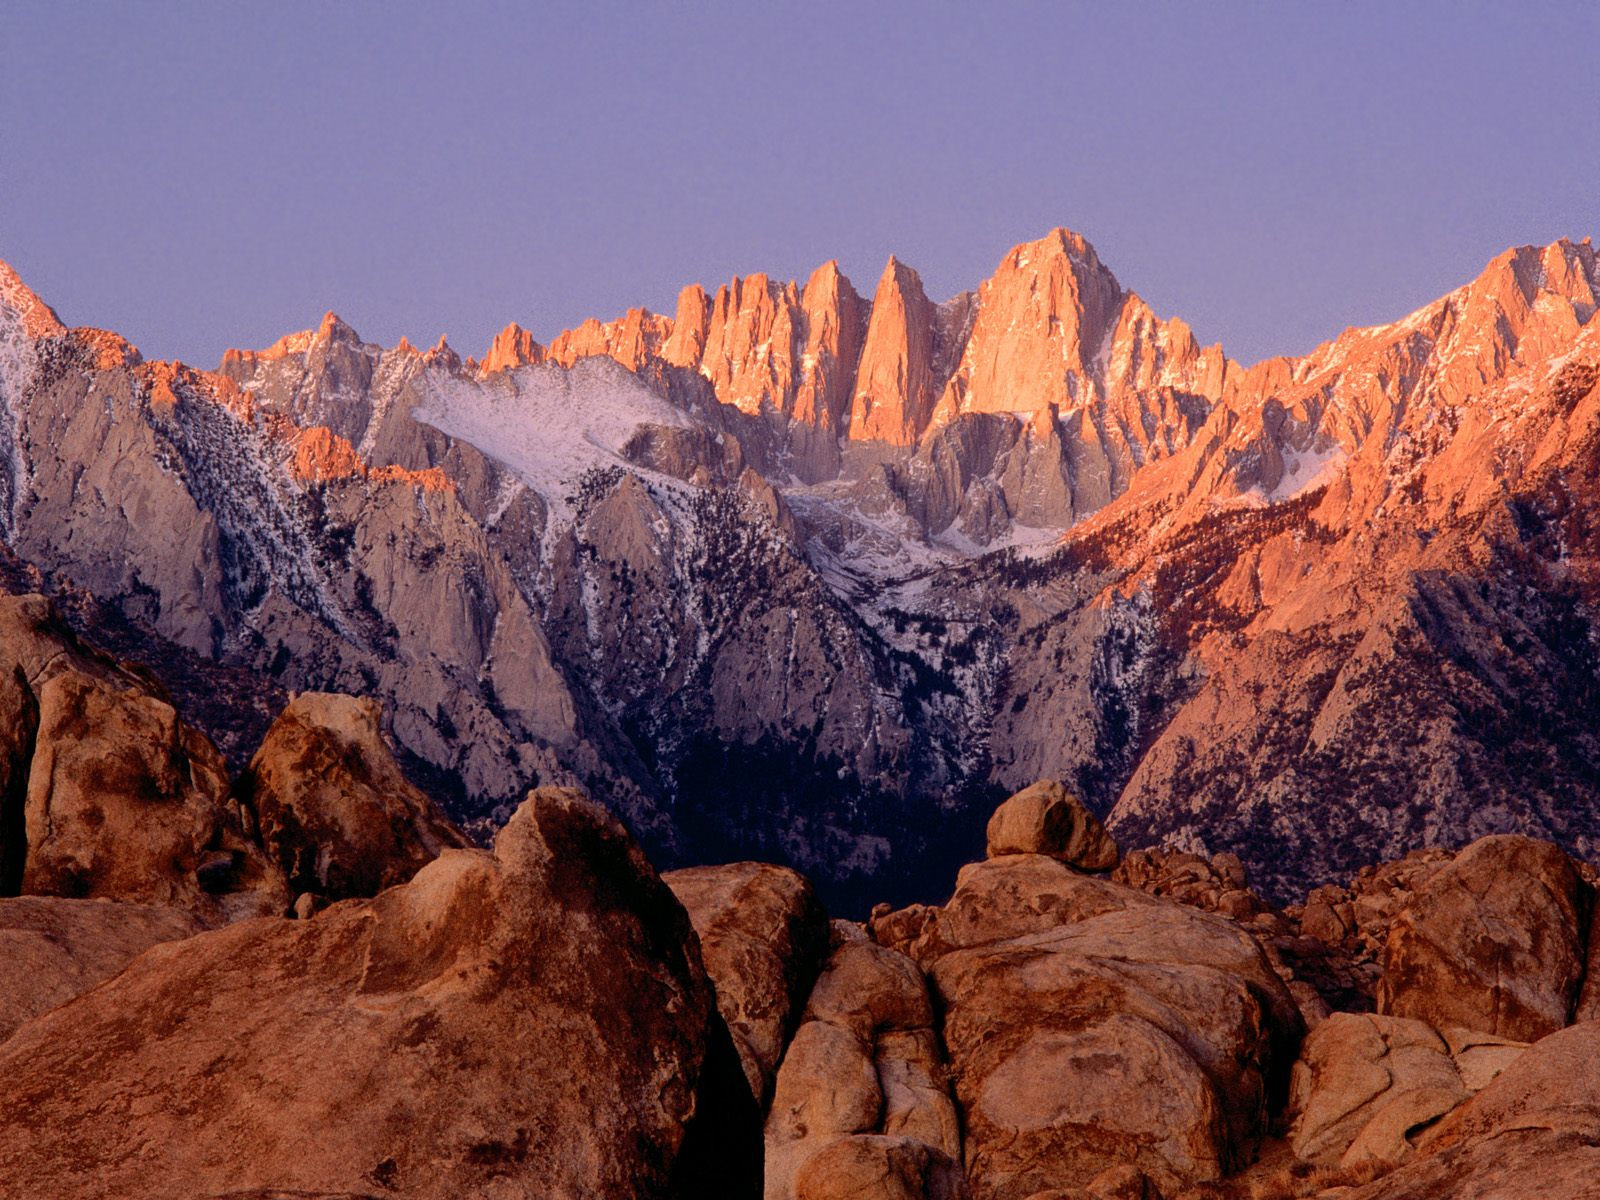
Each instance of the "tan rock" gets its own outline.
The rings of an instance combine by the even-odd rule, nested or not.
[[[407,880],[446,848],[462,848],[471,844],[430,799],[405,779],[380,730],[377,701],[329,693],[304,693],[295,697],[273,724],[238,784],[238,793],[255,816],[262,842],[281,868],[293,893],[311,892],[333,900],[375,895],[379,890]]]
[[[1600,1022],[1584,1022],[1542,1038],[1473,1098],[1460,1106],[1422,1139],[1422,1156],[1376,1182],[1350,1193],[1351,1200],[1433,1200],[1437,1197],[1589,1197],[1596,1194],[1595,1181],[1600,1178],[1600,1078],[1592,1068],[1600,1047]]]
[[[1469,1092],[1476,1093],[1519,1059],[1530,1044],[1496,1037],[1482,1032],[1454,1027],[1447,1027],[1439,1031],[1447,1045],[1463,1084]]]
[[[280,873],[246,834],[245,819],[229,795],[226,764],[206,739],[183,724],[167,701],[71,670],[46,679],[38,688],[39,728],[29,769],[25,816],[28,850],[20,888],[24,893],[75,898],[104,898],[184,908],[212,922],[285,912],[289,899]]]
[[[795,1192],[796,1200],[964,1200],[968,1195],[965,1179],[959,1166],[938,1150],[916,1139],[877,1135],[861,1135],[839,1139],[810,1158],[796,1175]]]
[[[704,963],[716,989],[719,1008],[731,1032],[754,1097],[764,1106],[770,1094],[777,1067],[828,948],[827,918],[805,877],[787,868],[756,862],[697,867],[665,873],[663,879],[686,909],[699,938]]]
[[[1101,823],[1065,785],[1056,781],[1042,781],[1013,795],[996,810],[987,826],[987,856],[991,858],[1009,854],[1043,854],[1084,870],[1097,871],[1117,866],[1118,848]]]
[[[532,794],[497,838],[495,853],[450,849],[406,883],[367,901],[346,901],[308,921],[254,921],[152,949],[112,981],[28,1025],[0,1048],[7,1088],[0,1098],[0,1167],[41,1196],[76,1198],[268,1192],[565,1197],[752,1196],[759,1176],[757,1118],[697,953],[687,917],[618,822],[574,793],[545,788]]]
[[[906,1162],[916,1163],[916,1186],[931,1187],[947,1173],[938,1163],[960,1163],[961,1131],[947,1085],[942,1052],[924,978],[909,958],[872,942],[858,926],[835,921],[832,953],[808,1000],[802,1022],[782,1061],[766,1126],[766,1200],[791,1200],[803,1194],[802,1179],[814,1190],[823,1186],[826,1170],[809,1166],[819,1154],[830,1154],[828,1161],[849,1162],[847,1178],[857,1181],[877,1170],[896,1187],[909,1187]],[[843,1137],[862,1143],[851,1150],[831,1150]]]
[[[1585,915],[1591,903],[1588,889],[1566,855],[1550,843],[1503,834],[1478,840],[1427,881],[1395,920],[1390,934],[1387,960],[1377,997],[1379,1012],[1420,1018],[1435,1026],[1456,1025],[1522,1041],[1533,1041],[1566,1025],[1572,1017],[1585,968]]]
[[[105,901],[88,901],[29,896],[0,899],[0,1043],[27,1021],[51,1010],[113,976],[150,946],[192,936],[205,928],[192,914],[173,908]]]
[[[1083,1187],[1051,1188],[1032,1194],[1026,1200],[1162,1200],[1161,1195],[1147,1176],[1136,1168],[1123,1165],[1108,1168]]]
[[[1291,1105],[1298,1113],[1290,1136],[1297,1157],[1318,1164],[1350,1166],[1369,1160],[1394,1165],[1415,1154],[1414,1136],[1470,1096],[1443,1037],[1421,1021],[1367,1014],[1333,1013],[1308,1036],[1294,1070]]]
[[[1221,1176],[1240,1163],[1265,1126],[1269,1081],[1283,1071],[1302,1028],[1292,1000],[1253,939],[1228,920],[1075,872],[1060,862],[1037,855],[1009,855],[964,868],[952,899],[929,923],[914,948],[938,988],[965,1136],[965,1162],[977,1197],[1018,1200],[1046,1187],[1081,1186],[1112,1166],[1133,1166],[1165,1192]]]

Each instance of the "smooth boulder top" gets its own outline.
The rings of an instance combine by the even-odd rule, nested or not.
[[[995,811],[987,826],[987,858],[1013,854],[1042,854],[1084,871],[1111,870],[1119,860],[1119,850],[1099,819],[1061,782],[1048,780],[1039,782],[1011,796]]]

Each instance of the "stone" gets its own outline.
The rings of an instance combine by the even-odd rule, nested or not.
[[[844,1138],[861,1143],[854,1150],[832,1152],[849,1160],[852,1179],[881,1168],[885,1178],[902,1178],[905,1162],[916,1161],[919,1180],[938,1163],[959,1163],[962,1143],[958,1118],[946,1083],[944,1060],[925,979],[911,959],[874,943],[858,925],[834,922],[832,950],[806,1004],[803,1020],[781,1063],[766,1126],[766,1200],[793,1200],[803,1194],[800,1180],[808,1177],[819,1188],[823,1173],[808,1166]],[[944,1178],[942,1165],[933,1176]]]
[[[771,864],[737,863],[725,865],[689,868],[665,873],[663,879],[686,909],[698,935],[707,972],[715,985],[719,1008],[729,1028],[755,1099],[765,1108],[778,1065],[828,949],[828,920],[808,880],[796,871]]]
[[[996,809],[987,826],[987,856],[991,858],[1009,854],[1042,854],[1086,871],[1110,870],[1118,864],[1118,848],[1100,822],[1064,784],[1049,780],[1039,782],[1013,795]]]
[[[1369,1014],[1334,1013],[1308,1035],[1293,1074],[1291,1106],[1297,1113],[1290,1137],[1297,1158],[1322,1165],[1352,1166],[1370,1160],[1394,1166],[1415,1154],[1414,1137],[1470,1096],[1443,1037],[1422,1021]]]
[[[965,867],[950,902],[931,918],[913,948],[936,987],[964,1130],[964,1158],[975,1196],[983,1200],[1019,1200],[1047,1187],[1083,1186],[1109,1168],[1130,1166],[1146,1174],[1163,1193],[1221,1177],[1243,1162],[1266,1126],[1270,1097],[1280,1090],[1302,1028],[1294,1002],[1253,938],[1229,920],[1078,873],[1055,859],[1018,853]]]
[[[112,977],[152,945],[191,937],[205,928],[193,914],[175,908],[107,901],[68,900],[51,897],[28,896],[0,899],[0,1043],[11,1036],[20,1026]]]
[[[1584,1022],[1555,1032],[1531,1046],[1501,1074],[1423,1137],[1420,1156],[1387,1176],[1348,1194],[1350,1200],[1433,1200],[1437,1197],[1585,1197],[1593,1195],[1600,1175],[1600,1079],[1593,1067],[1600,1050],[1600,1022]]]
[[[798,1172],[795,1184],[795,1200],[966,1200],[968,1192],[960,1166],[939,1150],[913,1138],[860,1135],[838,1139],[810,1158]]]
[[[272,919],[243,923],[151,949],[112,980],[30,1023],[0,1047],[0,1168],[38,1194],[69,1200],[164,1194],[189,1196],[262,1192],[392,1194],[442,1200],[466,1195],[641,1198],[698,1195],[752,1197],[760,1190],[759,1120],[699,957],[688,917],[617,820],[571,790],[537,789],[496,838],[494,852],[448,849],[411,879],[368,900],[344,901],[308,920]]]
[[[111,899],[184,908],[212,923],[284,912],[290,900],[281,874],[249,835],[247,818],[231,798],[225,762],[206,739],[183,723],[166,700],[94,675],[65,670],[38,685],[39,726],[29,770],[25,809],[27,856],[20,889],[28,894]]]
[[[236,788],[243,802],[254,814],[261,839],[296,893],[310,892],[331,901],[372,896],[384,888],[407,880],[446,848],[462,848],[471,844],[431,799],[406,780],[380,730],[378,702],[341,694],[303,693],[294,697],[270,728]]]
[[[118,661],[79,640],[50,601],[39,595],[0,596],[0,894],[26,893],[74,898],[93,897],[184,908],[211,922],[282,911],[288,900],[284,885],[251,836],[248,819],[227,794],[227,769],[211,742],[179,719],[163,688],[145,671]]]
[[[1585,969],[1586,937],[1592,894],[1567,856],[1551,843],[1514,835],[1496,835],[1477,840],[1426,882],[1394,920],[1389,937],[1387,959],[1376,997],[1379,1012],[1419,1018],[1437,1027],[1455,1025],[1521,1041],[1534,1041],[1565,1026],[1572,1019]]]

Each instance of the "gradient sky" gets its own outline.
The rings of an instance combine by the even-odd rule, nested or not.
[[[546,341],[562,327],[639,304],[671,313],[679,286],[755,271],[801,277],[830,256],[869,294],[890,251],[919,269],[936,300],[981,281],[1009,246],[1063,224],[1086,234],[1125,285],[1243,360],[1305,351],[1348,325],[1391,320],[1465,281],[1504,246],[1600,232],[1600,4],[604,4],[7,3],[0,17],[0,251],[69,323],[116,328],[152,356],[214,366],[226,345],[261,346],[335,308],[369,340],[431,342],[442,331],[466,355],[514,318]]]

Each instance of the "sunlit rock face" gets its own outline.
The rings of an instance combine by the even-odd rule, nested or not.
[[[988,281],[941,304],[894,258],[867,298],[830,262],[802,282],[752,275],[683,291],[670,317],[638,309],[540,341],[512,324],[474,361],[450,348],[376,347],[334,315],[263,350],[230,351],[216,372],[148,361],[112,333],[68,329],[9,269],[0,276],[0,514],[8,588],[75,597],[67,610],[165,669],[180,712],[203,711],[225,672],[233,689],[344,691],[378,698],[403,765],[465,819],[501,820],[530,783],[583,783],[621,812],[665,863],[770,857],[815,870],[823,895],[852,904],[911,896],[925,862],[959,863],[999,795],[1040,778],[1063,779],[1124,843],[1235,852],[1274,897],[1418,846],[1521,831],[1585,851],[1600,830],[1600,749],[1581,715],[1594,704],[1592,520],[1600,273],[1587,242],[1507,250],[1469,284],[1395,323],[1347,332],[1307,355],[1241,367],[1123,287],[1083,237],[1060,229],[1009,251]],[[206,725],[238,766],[255,743],[220,724]]]

